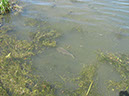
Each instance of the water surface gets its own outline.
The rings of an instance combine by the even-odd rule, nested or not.
[[[87,65],[96,62],[96,56],[95,52],[99,49],[104,50],[102,51],[129,53],[129,1],[127,0],[21,0],[26,3],[26,5],[22,13],[16,16],[11,16],[10,19],[12,25],[16,26],[13,33],[10,33],[16,35],[18,39],[23,39],[29,40],[30,33],[41,31],[43,30],[44,26],[50,26],[54,29],[58,30],[59,33],[61,33],[61,37],[57,41],[57,47],[62,47],[75,56],[75,60],[69,56],[61,54],[54,48],[49,48],[44,52],[34,57],[33,58],[33,65],[37,70],[33,73],[40,75],[45,80],[52,82],[63,82],[59,75],[69,78],[75,75],[81,71],[83,65]],[[98,73],[99,73],[98,78],[98,84],[99,84],[98,88],[104,96],[115,96],[119,94],[116,92],[107,92],[107,90],[105,82],[108,80],[118,80],[119,76],[117,72],[112,73],[113,69],[106,65],[104,65],[99,68]],[[69,83],[64,84],[64,88],[68,88],[75,89],[76,85]],[[28,25],[29,22],[32,22],[32,25]]]

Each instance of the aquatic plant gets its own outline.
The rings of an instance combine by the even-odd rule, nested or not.
[[[21,12],[22,12],[22,10],[23,8],[17,4],[17,1],[16,3],[17,0],[12,2],[9,2],[9,0],[0,0],[0,15],[3,15],[12,11],[14,14],[15,15],[16,15]]]
[[[12,28],[14,27],[10,25],[4,25],[6,26],[1,26],[0,31],[0,33],[7,33],[13,30]]]
[[[28,23],[28,26],[39,26],[36,32],[33,32],[30,37],[31,39],[30,41],[24,40],[17,40],[17,38],[9,35],[7,33],[13,30],[13,27],[5,26],[5,25],[0,28],[0,96],[20,96],[18,95],[27,96],[56,96],[56,90],[55,86],[59,86],[58,85],[54,85],[48,82],[44,81],[41,80],[37,75],[33,75],[32,72],[32,61],[31,57],[37,55],[35,54],[42,53],[47,48],[56,46],[56,40],[60,35],[56,30],[42,24],[36,24],[40,22],[35,21],[35,23],[33,24]],[[79,85],[78,86],[75,90],[64,90],[62,95],[67,96],[100,96],[96,87],[96,70],[98,68],[94,65],[88,65],[83,68],[78,77],[74,79],[74,82]],[[65,82],[65,79],[60,76],[64,82]],[[45,26],[41,30],[40,26]]]
[[[49,30],[51,31],[43,32],[35,32],[31,37],[31,41],[22,40],[18,40],[14,37],[10,36],[5,32],[1,32],[0,35],[0,95],[3,96],[20,96],[18,95],[27,96],[56,96],[56,88],[51,84],[45,81],[40,81],[40,77],[37,76],[32,74],[32,62],[31,57],[36,55],[38,53],[44,51],[44,49],[48,48],[49,47],[55,47],[56,45],[56,38],[60,36],[61,35],[57,33],[56,30]],[[78,85],[78,87],[76,90],[70,91],[64,91],[64,94],[70,94],[70,96],[101,96],[99,95],[98,95],[95,82],[96,66],[92,65],[88,65],[90,66],[86,66],[79,75],[79,77],[74,79],[74,83],[75,81]]]
[[[9,28],[9,30],[12,30],[13,27],[8,27],[5,26],[1,29],[5,29],[5,32],[4,30],[0,32],[0,93],[1,91],[0,95],[3,96],[17,96],[21,95],[26,96],[56,96],[56,88],[51,84],[45,81],[40,81],[40,77],[37,76],[32,74],[32,64],[31,57],[36,55],[37,54],[42,52],[47,48],[56,46],[56,38],[60,36],[60,34],[54,30],[53,29],[45,30],[42,32],[39,31],[32,34],[31,37],[31,41],[22,40],[18,40],[14,37],[7,34]],[[75,78],[74,81],[77,85],[78,83],[78,88],[75,90],[71,90],[65,91],[65,89],[63,94],[64,94],[72,96],[100,96],[98,92],[97,91],[95,80],[96,70],[96,66],[92,65],[88,65],[90,66],[85,66],[82,71],[79,75],[79,77]]]
[[[74,81],[77,85],[78,83],[78,88],[76,90],[70,91],[71,90],[66,91],[67,94],[71,94],[68,96],[101,96],[96,87],[96,71],[97,67],[94,65],[87,65],[89,66],[85,66],[80,73],[78,77],[74,79]]]
[[[41,96],[45,96],[47,94],[51,94],[53,96],[54,92],[54,88],[49,84],[45,82],[40,83],[38,80],[38,77],[35,76],[31,74],[32,69],[31,66],[31,62],[28,62],[21,58],[20,60],[16,60],[16,59],[10,56],[10,58],[3,58],[1,64],[0,62],[1,67],[0,74],[1,79],[0,80],[2,92],[2,94],[5,94],[6,93],[10,96],[16,96],[21,95],[26,96],[26,95],[30,96],[34,96],[36,95]],[[3,96],[5,95],[1,95]]]
[[[110,80],[108,84],[109,84],[108,88],[113,90],[112,91],[116,90],[115,89],[119,91],[124,90],[125,90],[125,91],[129,89],[129,55],[122,54],[118,54],[108,53],[108,52],[106,53],[100,52],[98,59],[102,62],[106,63],[107,64],[111,64],[114,68],[120,75],[121,77],[121,81],[118,82]]]
[[[58,36],[56,31],[52,31],[44,33],[42,33],[36,32],[33,36],[35,37],[30,41],[22,40],[18,40],[14,37],[7,34],[8,30],[8,27],[4,26],[4,27],[0,29],[5,29],[5,31],[3,30],[1,30],[0,35],[0,95],[3,96],[20,96],[18,95],[27,96],[55,96],[55,89],[52,85],[47,82],[43,81],[40,81],[39,77],[32,74],[32,64],[31,57],[38,53],[36,52],[42,51],[42,48],[50,47],[52,46],[53,48],[56,44],[56,42],[55,40]],[[44,42],[47,42],[47,44],[44,44]],[[9,30],[12,30],[10,27]]]
[[[55,47],[56,46],[56,42],[55,39],[61,35],[55,31],[57,30],[51,30],[48,32],[37,32],[31,35],[32,41],[32,45],[34,46],[34,50],[39,50],[38,53],[39,53],[43,52],[41,51],[48,47]]]
[[[10,5],[9,0],[1,0],[0,3],[0,14],[3,14],[11,12],[10,11]]]

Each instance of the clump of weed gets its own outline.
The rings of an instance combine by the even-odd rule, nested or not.
[[[21,12],[22,12],[22,10],[23,8],[17,4],[16,5],[16,0],[15,2],[11,1],[9,3],[9,0],[0,0],[0,15],[5,15],[7,13],[12,12],[10,11],[14,12],[15,15]]]
[[[34,50],[39,50],[38,53],[39,53],[43,52],[41,51],[48,47],[55,47],[56,46],[56,42],[55,39],[61,35],[55,31],[57,30],[51,30],[48,32],[38,32],[34,33],[31,37],[33,41],[32,44],[33,46],[34,44]]]
[[[72,91],[66,91],[67,94],[70,94],[70,96],[100,96],[100,94],[99,94],[97,89],[96,86],[96,71],[97,67],[94,65],[87,65],[89,66],[85,66],[82,70],[79,75],[80,76],[76,78],[75,77],[74,82],[76,82],[77,85],[78,83],[78,88],[76,90]]]
[[[7,33],[11,31],[12,31],[13,26],[7,25],[3,25],[5,26],[1,26],[0,29],[0,33]]]
[[[11,12],[10,11],[10,5],[9,0],[1,0],[0,3],[0,14],[3,14]]]
[[[44,33],[42,33],[36,32],[33,36],[33,37],[32,41],[21,40],[17,40],[15,37],[11,36],[9,36],[5,31],[4,33],[1,29],[0,38],[0,95],[3,96],[20,96],[18,95],[27,96],[55,96],[55,88],[50,84],[48,82],[40,81],[39,77],[32,74],[32,69],[31,65],[32,65],[31,57],[38,53],[36,52],[42,51],[42,47],[43,48],[53,47],[56,46],[56,42],[55,40],[58,36],[56,31],[52,31]],[[8,31],[7,29],[6,31]]]
[[[2,94],[6,93],[11,96],[23,95],[24,96],[24,95],[33,96],[37,95],[40,96],[46,96],[44,95],[49,94],[53,95],[54,93],[54,88],[52,88],[52,87],[49,83],[43,82],[42,83],[38,81],[37,77],[31,74],[32,69],[31,66],[31,62],[28,62],[21,58],[19,60],[14,58],[10,56],[11,57],[3,57],[1,62],[0,63],[1,68],[0,73],[0,78],[1,76],[0,83],[1,81]]]
[[[106,53],[100,52],[99,56],[99,60],[102,62],[106,62],[104,63],[113,65],[115,70],[119,73],[120,73],[121,79],[121,81],[119,82],[114,81],[110,80],[109,83],[109,88],[113,90],[115,90],[115,89],[120,91],[123,90],[128,90],[129,88],[129,55],[121,54]]]

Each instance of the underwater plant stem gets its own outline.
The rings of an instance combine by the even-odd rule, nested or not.
[[[59,76],[65,83],[66,79],[67,78],[65,78],[60,75]]]
[[[86,96],[88,96],[89,93],[93,84],[93,81],[91,81],[91,83],[86,94]]]

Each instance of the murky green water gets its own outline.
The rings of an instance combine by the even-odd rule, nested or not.
[[[5,22],[15,26],[13,33],[8,33],[11,35],[16,35],[18,39],[26,40],[30,40],[29,37],[31,33],[44,30],[44,28],[51,26],[52,29],[56,29],[60,34],[61,32],[61,37],[57,41],[57,47],[48,49],[44,52],[33,57],[33,65],[36,69],[34,73],[40,75],[45,80],[52,82],[64,82],[60,76],[62,76],[65,78],[71,78],[77,75],[82,69],[83,65],[92,64],[96,62],[96,51],[100,49],[104,51],[115,52],[129,53],[129,1],[127,0],[21,0],[26,3],[23,12],[15,16],[16,15],[7,16],[7,21]],[[98,88],[104,96],[116,96],[117,92],[108,92],[106,86],[105,82],[108,80],[114,80],[119,81],[119,77],[118,73],[114,72],[113,69],[106,65],[102,65],[98,70]],[[75,56],[75,60],[71,56],[59,53],[55,48],[62,47]],[[65,82],[64,88],[75,89],[76,86],[77,85],[69,82]]]

